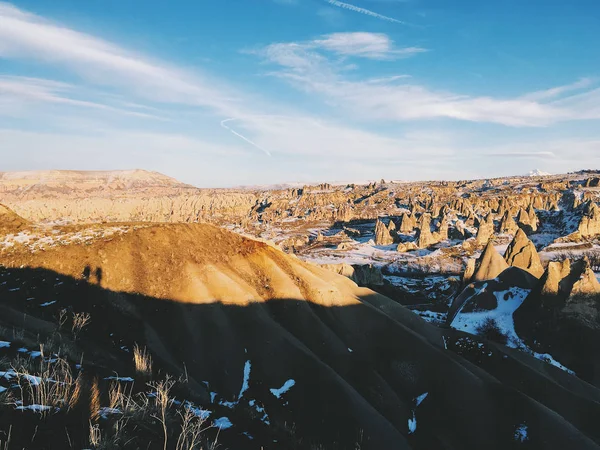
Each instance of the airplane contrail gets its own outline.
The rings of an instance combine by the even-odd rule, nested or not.
[[[373,17],[377,18],[391,22],[407,25],[407,23],[387,16],[382,15],[364,8],[359,7],[351,4],[346,3],[336,0],[324,0],[328,3],[334,6],[360,13]]]
[[[224,124],[231,121],[236,120],[235,118],[230,118],[222,121],[221,122],[221,126],[231,132],[231,133],[245,141],[251,145],[262,151],[269,156],[272,156],[270,152],[252,141],[234,130],[226,125]]]

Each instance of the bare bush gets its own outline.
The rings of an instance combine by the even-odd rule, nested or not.
[[[477,334],[491,341],[497,342],[506,345],[508,338],[506,334],[502,332],[494,320],[488,317],[482,324],[478,326],[476,330]]]

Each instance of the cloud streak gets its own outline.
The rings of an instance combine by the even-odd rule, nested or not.
[[[238,137],[256,148],[262,151],[268,156],[272,156],[270,152],[246,137],[234,130],[226,125],[225,124],[231,121],[237,120],[234,118],[230,118],[222,121],[221,122],[221,127],[229,131],[234,135]]]
[[[364,8],[359,7],[354,5],[336,0],[324,0],[331,5],[348,10],[386,21],[404,25],[408,25],[407,23],[394,18],[383,15]]]

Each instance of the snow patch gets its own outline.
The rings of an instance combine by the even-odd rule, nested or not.
[[[288,379],[281,388],[277,389],[270,389],[270,392],[277,398],[281,398],[282,395],[287,392],[295,385],[295,380],[291,379]]]
[[[213,421],[214,426],[219,428],[222,430],[227,429],[232,427],[233,425],[229,419],[230,418],[225,417],[221,417]]]
[[[248,359],[245,363],[244,368],[244,373],[242,386],[240,392],[238,396],[238,399],[242,398],[244,394],[247,390],[249,387],[249,380],[251,368],[251,363]]]
[[[519,442],[524,442],[528,440],[528,429],[527,425],[523,424],[520,424],[516,429],[514,435],[514,439]]]

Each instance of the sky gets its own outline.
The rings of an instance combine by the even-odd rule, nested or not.
[[[158,171],[199,187],[223,187],[293,182],[468,179],[524,174],[534,169],[553,173],[600,168],[600,5],[597,0],[454,0],[173,0],[27,0],[0,3],[0,171],[63,169],[78,170],[144,169]]]

